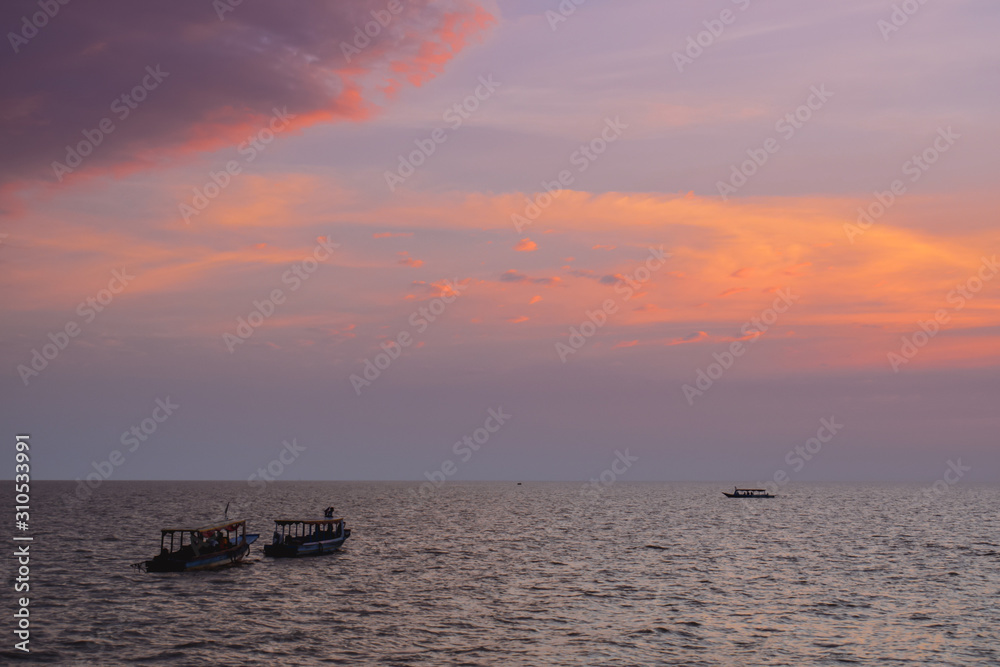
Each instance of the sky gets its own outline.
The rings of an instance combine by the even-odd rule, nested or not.
[[[1000,7],[985,0],[906,2],[496,0],[186,1],[156,4],[105,0],[87,3],[4,2],[0,146],[0,420],[8,437],[30,432],[36,479],[135,479],[422,480],[435,487],[458,480],[716,480],[732,483],[843,480],[999,482],[1000,240],[996,167]]]

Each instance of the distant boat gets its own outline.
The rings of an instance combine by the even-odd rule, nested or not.
[[[155,558],[132,565],[137,569],[149,572],[178,572],[218,568],[234,564],[243,559],[249,553],[250,545],[260,536],[256,534],[246,534],[246,520],[228,520],[195,528],[161,528],[161,551]]]
[[[734,487],[734,493],[723,492],[726,497],[733,498],[774,498],[775,496],[768,493],[766,489],[743,489]]]
[[[350,535],[352,530],[347,529],[343,518],[333,518],[334,508],[329,506],[324,512],[324,519],[275,519],[275,528],[272,543],[264,546],[265,556],[281,558],[312,556],[321,555],[337,551]]]

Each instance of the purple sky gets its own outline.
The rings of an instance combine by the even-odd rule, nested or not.
[[[37,477],[77,480],[116,457],[110,479],[244,479],[279,457],[287,439],[305,448],[278,479],[422,479],[444,469],[446,479],[576,480],[597,477],[625,450],[639,459],[620,479],[764,482],[783,470],[793,480],[939,480],[952,460],[972,468],[962,481],[998,481],[997,410],[1000,339],[996,166],[1000,10],[988,1],[928,2],[903,19],[888,1],[586,2],[564,17],[555,1],[259,2],[247,0],[220,18],[206,1],[155,5],[106,0],[64,6],[33,33],[35,2],[8,2],[0,12],[5,35],[0,93],[0,292],[2,300],[0,415],[11,432],[32,432]],[[90,141],[93,149],[74,167],[66,149]],[[821,419],[843,424],[831,437]],[[353,41],[368,26],[371,42]]]

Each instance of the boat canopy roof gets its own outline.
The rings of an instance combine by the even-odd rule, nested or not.
[[[342,522],[343,518],[338,518],[330,517],[332,518],[310,519],[276,519],[274,524],[279,525],[303,524],[310,525],[334,523]]]
[[[742,488],[738,488],[735,490],[742,491],[761,492],[765,492],[768,490],[766,489],[756,489]]]
[[[230,531],[235,529],[239,526],[245,524],[245,520],[227,520],[199,527],[179,528],[162,528],[160,533],[189,532],[211,533],[222,530]]]

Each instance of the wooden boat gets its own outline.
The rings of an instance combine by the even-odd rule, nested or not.
[[[774,498],[775,496],[768,493],[766,489],[743,489],[734,487],[734,493],[723,492],[726,497],[733,498]]]
[[[260,536],[256,534],[246,534],[246,520],[231,520],[227,519],[221,522],[195,528],[165,528],[161,530],[161,549],[159,554],[150,560],[134,564],[134,568],[151,572],[178,572],[216,568],[232,565],[243,559],[249,553],[250,545]]]
[[[334,518],[334,507],[329,507],[324,512],[324,519],[275,519],[275,528],[272,543],[264,546],[264,555],[278,558],[287,558],[322,555],[337,551],[351,534],[342,518]]]

